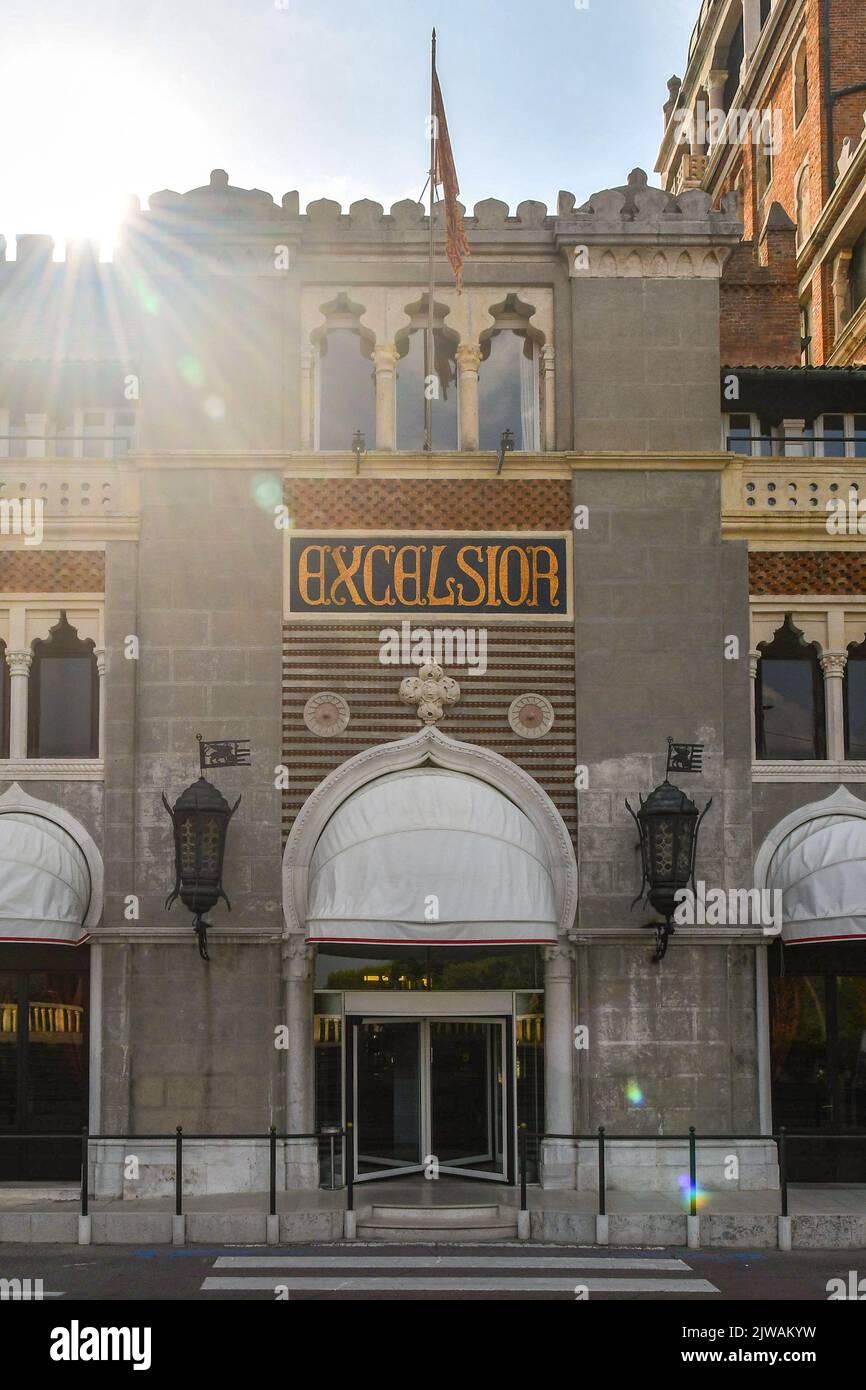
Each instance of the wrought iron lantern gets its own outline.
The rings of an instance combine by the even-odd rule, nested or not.
[[[640,808],[636,814],[627,799],[625,803],[638,828],[642,863],[642,884],[632,906],[644,897],[665,920],[647,924],[656,934],[654,961],[660,961],[666,953],[669,938],[675,931],[672,921],[677,903],[676,894],[690,885],[694,892],[694,875],[699,825],[712,804],[712,797],[701,813],[691,798],[670,782],[667,774],[664,781],[645,799],[640,795]],[[671,747],[699,749],[700,745],[674,745],[669,739],[668,772],[671,768]],[[684,771],[700,770],[699,754],[696,761],[680,767]]]
[[[178,897],[194,916],[193,929],[197,937],[200,957],[207,962],[207,923],[203,917],[221,898],[231,912],[231,905],[221,883],[228,824],[240,802],[241,796],[231,808],[219,790],[202,776],[181,793],[172,808],[163,793],[162,801],[172,821],[175,845],[175,884],[165,903],[167,910]],[[237,759],[232,757],[210,765],[237,765]],[[202,749],[215,749],[222,745],[207,744]],[[205,753],[201,757],[203,771]]]

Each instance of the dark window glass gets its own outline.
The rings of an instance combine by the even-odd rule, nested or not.
[[[853,454],[857,457],[866,457],[866,415],[855,415],[853,418]]]
[[[396,369],[397,427],[397,448],[403,450],[421,449],[424,441],[425,391],[424,382],[424,330],[417,330],[398,342],[400,354]],[[434,450],[456,450],[458,446],[457,376],[453,345],[440,329],[434,329],[434,367],[438,385],[438,398],[434,394],[432,406],[432,441]]]
[[[0,1131],[12,1129],[17,1125],[19,1101],[18,1087],[20,1038],[19,1021],[19,978],[16,973],[4,972],[0,974]]]
[[[482,344],[482,358],[479,371],[479,446],[481,450],[498,451],[503,430],[512,429],[516,450],[532,450],[536,448],[536,433],[539,407],[536,369],[532,342],[525,334],[510,330],[503,330],[495,333]]]
[[[843,415],[824,415],[822,419],[822,428],[823,440],[822,451],[824,457],[845,457],[845,420]]]
[[[321,341],[319,367],[319,399],[320,405],[319,448],[330,451],[350,451],[355,430],[362,430],[369,448],[375,444],[375,402],[374,377],[369,345],[355,330],[344,328],[331,330]]]
[[[445,946],[399,945],[379,949],[335,943],[318,947],[316,967],[316,988],[320,990],[408,990],[415,991],[543,988],[543,968],[538,950],[530,946],[500,946],[454,949]]]
[[[823,678],[815,645],[804,643],[802,634],[787,615],[783,624],[774,635],[772,643],[758,644],[761,651],[756,682],[756,739],[757,757],[767,759],[823,759],[826,755]]]
[[[771,0],[760,0],[760,20],[761,28],[765,24],[770,15],[771,9]]]
[[[751,442],[752,428],[751,417],[747,414],[731,414],[729,418],[729,428],[728,447],[730,451],[740,454],[751,454],[752,446]]]
[[[855,243],[849,268],[849,277],[851,308],[853,314],[866,299],[866,232],[864,232]]]
[[[82,641],[63,615],[47,641],[37,640],[33,645],[34,654],[29,687],[28,752],[30,757],[98,757],[98,676],[92,640]]]
[[[845,718],[845,744],[846,758],[854,760],[866,760],[866,639],[862,644],[849,646],[848,655],[843,685]]]

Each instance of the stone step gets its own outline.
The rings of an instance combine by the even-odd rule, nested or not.
[[[356,1229],[358,1238],[393,1243],[426,1243],[449,1242],[478,1243],[513,1240],[517,1238],[517,1221],[474,1226],[464,1225],[438,1225],[431,1223],[408,1225],[393,1225],[371,1218],[359,1222]]]
[[[401,1221],[420,1218],[422,1225],[431,1215],[441,1219],[439,1224],[488,1224],[502,1215],[502,1208],[496,1203],[473,1205],[423,1205],[413,1206],[378,1204],[374,1204],[371,1209],[371,1215],[375,1218],[391,1219],[396,1225]]]
[[[376,1204],[358,1212],[358,1237],[394,1241],[490,1241],[514,1239],[517,1234],[517,1217],[514,1209],[497,1204],[414,1206]]]

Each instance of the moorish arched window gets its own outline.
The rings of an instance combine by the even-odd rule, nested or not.
[[[424,440],[425,393],[425,328],[419,323],[396,338],[398,357],[396,368],[396,437],[398,450],[416,450],[422,447]],[[432,416],[432,443],[435,451],[458,450],[458,380],[455,354],[459,337],[444,328],[433,326],[434,356],[432,373],[435,377]]]
[[[79,638],[77,630],[68,623],[66,613],[62,610],[59,622],[52,628],[48,639],[38,639],[33,642],[33,659],[29,678],[28,756],[39,758],[96,758],[99,753],[99,680],[94,640]]]
[[[795,626],[789,612],[770,642],[758,643],[759,658],[756,681],[756,757],[763,759],[797,760],[824,759],[826,755],[824,684],[817,642],[806,643],[803,632]]]
[[[317,436],[315,448],[327,451],[350,451],[355,430],[362,430],[369,448],[373,447],[375,439],[375,375],[372,357],[374,342],[373,335],[360,324],[360,306],[351,305],[345,295],[340,295],[333,305],[326,307],[327,325],[318,337],[315,375]]]
[[[539,346],[535,335],[528,327],[527,318],[533,309],[518,304],[515,296],[510,295],[500,309],[492,310],[497,326],[482,338],[479,374],[479,449],[490,451],[498,451],[503,430],[513,430],[515,450],[537,451],[540,447]]]
[[[849,644],[843,684],[845,750],[845,759],[866,760],[866,636],[862,642]]]

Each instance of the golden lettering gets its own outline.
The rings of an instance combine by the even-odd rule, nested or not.
[[[327,547],[316,544],[304,546],[300,555],[298,570],[298,581],[301,598],[306,605],[324,605],[327,601],[325,590],[325,555]],[[318,582],[319,598],[314,598],[310,595],[309,588],[311,581]],[[318,556],[321,566],[317,569],[312,568],[308,558],[312,553]]]
[[[476,582],[478,590],[477,598],[470,600],[464,596],[464,585],[457,584],[457,594],[458,602],[461,607],[471,607],[483,604],[485,595],[484,581],[482,575],[468,564],[463,557],[471,551],[477,556],[480,564],[482,557],[482,548],[477,545],[465,545],[458,550],[456,559],[458,568]]]
[[[336,592],[339,586],[345,586],[352,602],[360,608],[364,603],[355,585],[352,581],[352,577],[357,573],[361,565],[363,546],[359,544],[353,547],[353,551],[351,565],[347,565],[343,558],[346,547],[341,545],[332,547],[331,552],[338,571],[337,576],[331,585],[329,597],[331,603],[337,606],[345,606],[346,598],[335,598]]]
[[[394,584],[397,602],[401,606],[413,608],[425,604],[426,600],[421,593],[421,556],[427,547],[423,545],[407,545],[400,547],[397,551],[394,568]],[[416,561],[416,568],[407,570],[404,558],[405,554],[414,554]],[[406,595],[405,586],[408,581],[414,585],[414,597],[410,598]]]
[[[559,587],[558,570],[558,560],[553,550],[548,545],[532,545],[527,548],[532,558],[532,593],[531,606],[538,606],[538,581],[547,581],[549,588],[549,605],[551,609],[555,608],[555,602]],[[541,555],[549,556],[550,566],[548,570],[542,571],[539,567],[538,560]]]
[[[431,564],[428,582],[428,603],[432,606],[453,606],[454,600],[454,594],[455,580],[449,576],[445,581],[446,594],[441,597],[436,597],[435,592],[438,569],[442,553],[446,548],[445,544],[432,546]]]
[[[504,546],[499,561],[499,588],[505,602],[508,606],[517,607],[525,603],[529,590],[529,564],[524,546],[511,545]],[[515,600],[510,597],[510,591],[508,558],[510,553],[515,554],[518,558],[520,581],[520,594]]]
[[[372,606],[394,606],[395,604],[390,585],[386,585],[383,599],[376,599],[374,595],[373,582],[373,554],[380,551],[385,557],[386,573],[388,568],[392,553],[396,550],[396,545],[377,544],[370,545],[364,561],[363,579],[367,602]]]

